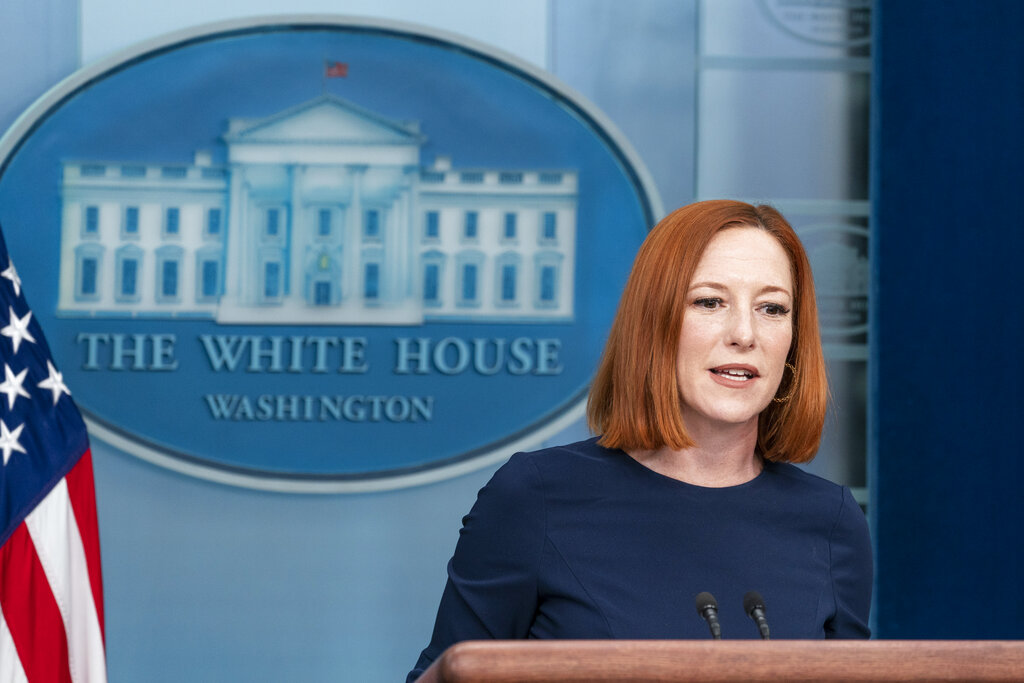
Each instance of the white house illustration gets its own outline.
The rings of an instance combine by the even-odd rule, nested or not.
[[[416,122],[391,121],[334,96],[325,95],[264,119],[230,119],[223,139],[227,149],[226,166],[212,165],[210,152],[197,151],[192,165],[82,161],[63,163],[61,264],[58,313],[66,316],[211,318],[220,323],[293,324],[417,324],[430,320],[507,321],[565,320],[573,317],[577,190],[577,173],[571,170],[467,168],[454,170],[448,157],[438,157],[426,168],[419,159],[424,138]]]

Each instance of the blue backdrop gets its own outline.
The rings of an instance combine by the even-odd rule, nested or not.
[[[1024,6],[1016,0],[887,2],[876,9],[872,189],[873,220],[870,433],[872,457],[872,515],[877,565],[875,622],[882,638],[1021,638],[1024,634],[1024,595],[1021,558],[1024,546],[1024,449],[1021,445],[1024,311],[1019,260],[1024,248],[1024,225],[1020,200],[1024,169],[1024,42],[1018,38],[1024,22]]]

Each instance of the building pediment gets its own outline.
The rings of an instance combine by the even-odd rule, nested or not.
[[[390,120],[335,96],[326,95],[267,117],[258,119],[231,118],[224,139],[229,145],[243,143],[263,143],[272,144],[293,143],[383,145],[421,145],[425,139],[419,132],[417,122],[405,122]]]

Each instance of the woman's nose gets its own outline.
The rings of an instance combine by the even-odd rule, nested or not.
[[[753,312],[736,308],[732,311],[728,333],[728,344],[748,348],[753,346],[755,340],[754,329]]]

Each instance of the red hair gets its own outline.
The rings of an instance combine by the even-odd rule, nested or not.
[[[813,458],[820,443],[828,397],[827,380],[819,330],[813,278],[807,254],[792,227],[775,208],[727,200],[714,200],[690,204],[669,214],[650,233],[638,252],[589,395],[587,415],[590,428],[601,435],[600,445],[627,450],[649,450],[667,446],[678,451],[695,445],[683,424],[676,372],[677,351],[689,284],[706,247],[719,231],[733,227],[755,227],[771,233],[789,256],[794,285],[793,339],[786,361],[796,367],[796,373],[786,371],[777,395],[786,399],[768,404],[758,420],[758,451],[768,461],[806,462]]]

